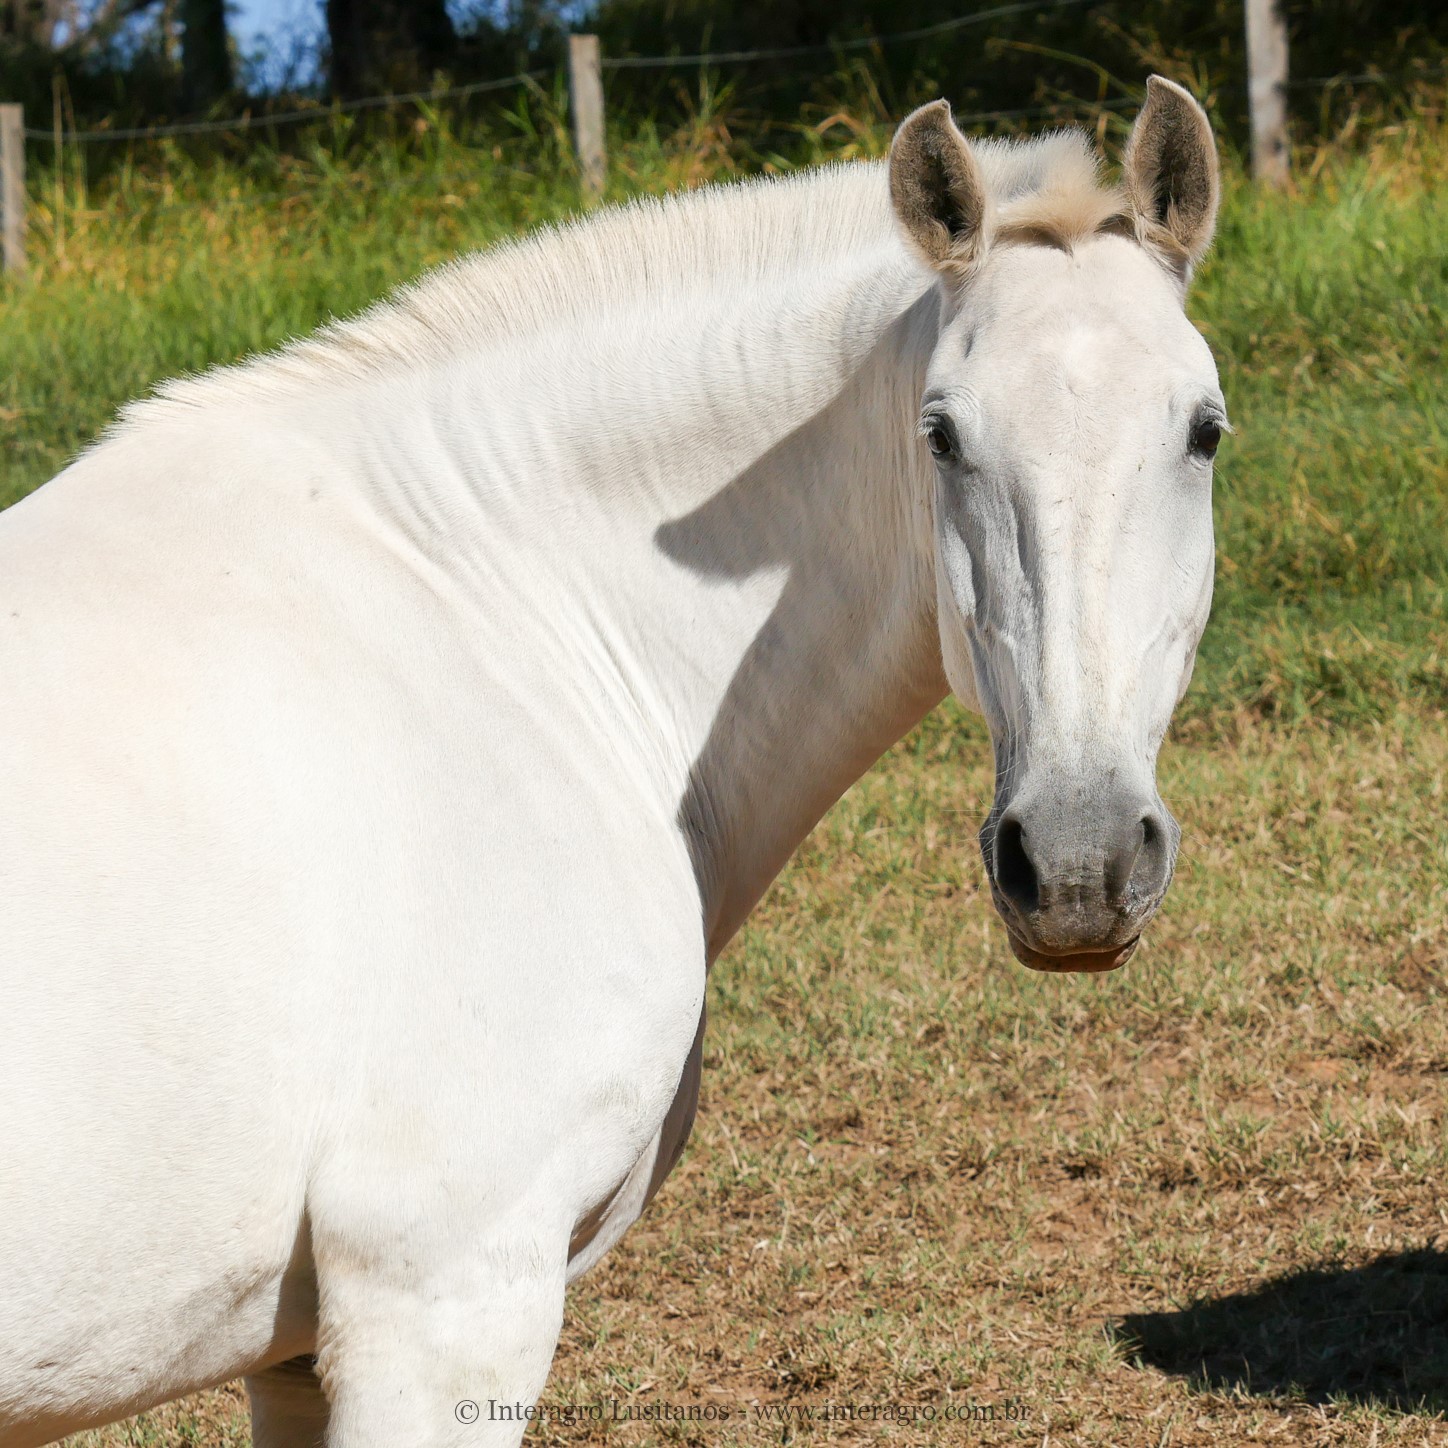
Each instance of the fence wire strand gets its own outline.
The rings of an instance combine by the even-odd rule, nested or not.
[[[515,87],[552,73],[546,69],[535,69],[506,77],[447,88],[362,98],[272,114],[247,115],[210,121],[168,124],[149,127],[64,131],[64,139],[74,141],[136,140],[253,129],[325,119],[339,113],[350,113],[400,104],[423,103],[463,98]],[[27,138],[54,141],[54,131],[26,127],[24,133]]]
[[[728,51],[648,57],[603,57],[601,68],[613,70],[661,68],[686,65],[704,65],[854,52],[938,36],[970,26],[1022,14],[1060,10],[1094,2],[1090,0],[1026,0],[912,30],[827,43],[743,51]]]

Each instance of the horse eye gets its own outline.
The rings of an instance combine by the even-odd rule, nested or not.
[[[1219,422],[1211,418],[1206,418],[1196,423],[1192,431],[1190,442],[1191,450],[1198,455],[1210,460],[1216,454],[1221,439],[1222,429]]]
[[[954,453],[951,438],[946,428],[938,422],[927,423],[924,434],[930,451],[936,460],[946,460]]]

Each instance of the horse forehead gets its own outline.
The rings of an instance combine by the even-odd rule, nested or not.
[[[1036,245],[1007,247],[983,279],[989,289],[979,314],[995,351],[1007,360],[1007,371],[1052,379],[1074,392],[1104,387],[1137,374],[1137,381],[1159,374],[1163,363],[1189,367],[1200,364],[1199,339],[1184,318],[1179,297],[1169,280],[1141,248],[1120,238],[1102,237],[1071,251]]]

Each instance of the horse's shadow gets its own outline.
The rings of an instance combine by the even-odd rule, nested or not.
[[[1448,1251],[1426,1249],[1383,1256],[1358,1269],[1312,1269],[1284,1275],[1251,1292],[1203,1300],[1178,1311],[1132,1314],[1113,1324],[1114,1336],[1123,1355],[1167,1373],[1188,1378],[1197,1388],[1311,1402],[1350,1401],[1421,1413],[1448,1413]]]

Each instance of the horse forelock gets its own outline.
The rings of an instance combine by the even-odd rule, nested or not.
[[[1125,190],[1102,182],[1098,157],[1085,133],[1074,129],[1053,133],[1025,143],[987,143],[973,147],[993,199],[992,239],[998,243],[1023,242],[1051,245],[1067,251],[1092,237],[1113,231],[1134,235]]]

